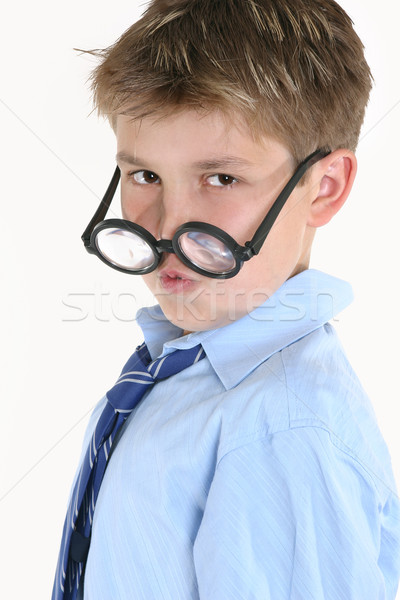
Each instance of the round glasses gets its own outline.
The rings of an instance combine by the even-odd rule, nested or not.
[[[148,231],[139,225],[123,219],[104,219],[115,193],[121,175],[118,166],[97,211],[81,237],[88,252],[96,254],[103,262],[115,269],[125,273],[142,275],[151,272],[157,268],[164,252],[173,253],[187,266],[196,272],[209,277],[224,279],[233,277],[239,272],[243,264],[259,252],[270,230],[289,196],[303,175],[310,167],[330,152],[318,150],[303,161],[280,193],[250,241],[241,246],[228,233],[213,225],[201,222],[188,222],[179,227],[171,240],[162,239],[158,240]]]
[[[114,268],[124,272],[136,274],[144,274],[153,271],[158,265],[164,252],[175,253],[182,262],[194,271],[208,276],[217,278],[232,277],[239,271],[244,261],[248,260],[253,254],[250,248],[239,246],[232,237],[222,230],[209,224],[198,222],[187,223],[178,229],[171,240],[156,240],[151,233],[140,226],[129,221],[117,219],[111,219],[102,222],[94,228],[91,238],[91,245],[97,255],[105,262]]]

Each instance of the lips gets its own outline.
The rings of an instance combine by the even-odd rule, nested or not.
[[[158,275],[162,288],[169,292],[180,292],[187,291],[193,288],[195,284],[195,280],[191,278],[185,273],[181,271],[175,269],[167,268],[163,268]]]

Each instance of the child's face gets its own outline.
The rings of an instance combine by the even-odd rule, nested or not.
[[[159,120],[147,118],[137,123],[124,116],[118,116],[116,130],[121,180],[123,217],[144,227],[158,239],[171,239],[179,226],[190,221],[201,221],[217,226],[227,232],[241,245],[250,240],[277,196],[295,170],[295,166],[287,149],[279,142],[266,138],[257,144],[245,127],[227,126],[227,121],[218,113],[201,116],[193,110]],[[231,279],[213,279],[198,274],[186,266],[173,254],[165,254],[157,269],[143,277],[169,320],[187,332],[218,328],[243,316],[265,301],[291,276],[307,268],[314,229],[307,224],[310,206],[315,195],[315,182],[310,176],[306,184],[294,190],[270,232],[259,254],[244,264],[240,272]]]

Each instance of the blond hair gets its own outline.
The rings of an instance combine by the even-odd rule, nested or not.
[[[101,58],[91,77],[94,103],[100,115],[107,116],[113,126],[118,114],[132,115],[136,120],[152,115],[165,115],[173,111],[189,108],[206,111],[219,110],[228,116],[233,114],[247,124],[255,137],[269,135],[284,143],[298,162],[317,148],[356,148],[371,87],[371,73],[364,57],[363,46],[353,27],[351,19],[334,0],[152,0],[139,21],[135,23],[109,48],[89,52]]]

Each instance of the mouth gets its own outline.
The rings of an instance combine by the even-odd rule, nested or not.
[[[196,282],[185,273],[178,271],[174,269],[164,269],[160,271],[159,276],[160,283],[162,288],[169,292],[180,292],[187,291],[193,288]]]

